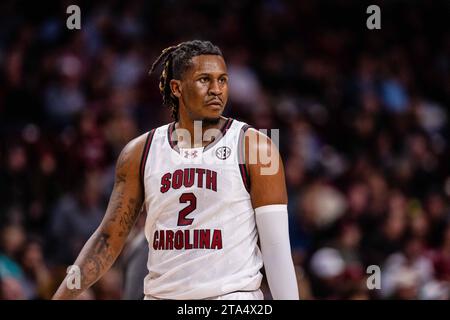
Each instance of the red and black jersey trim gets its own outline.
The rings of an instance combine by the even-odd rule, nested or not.
[[[221,135],[219,139],[214,140],[206,146],[205,145],[204,151],[205,151],[214,146],[226,133],[231,126],[233,121],[233,119],[232,118],[228,118],[222,126],[221,131]],[[168,142],[171,148],[177,152],[179,153],[179,149],[177,144],[177,140],[173,140],[173,134],[175,130],[175,122],[172,122],[169,126],[168,128],[167,135]]]
[[[142,182],[142,185],[144,185],[144,175],[145,167],[147,160],[150,148],[153,138],[155,131],[155,129],[152,130],[148,132],[143,151],[140,164],[140,178]]]
[[[177,145],[177,141],[172,140],[173,133],[175,129],[175,122],[173,122],[169,125],[168,129],[168,133],[167,138],[168,138],[168,142],[171,148],[178,152],[179,152],[179,149]]]
[[[245,133],[249,128],[253,128],[249,125],[244,125],[241,129],[241,131],[239,135],[238,146],[238,159],[239,169],[244,185],[244,186],[249,194],[250,192],[250,177],[246,163],[245,158]]]

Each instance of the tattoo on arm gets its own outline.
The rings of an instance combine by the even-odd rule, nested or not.
[[[143,196],[138,185],[135,185],[136,173],[135,164],[131,160],[132,150],[125,148],[117,160],[114,188],[107,211],[101,226],[91,238],[83,249],[77,262],[81,270],[81,289],[65,290],[63,286],[60,297],[66,296],[73,298],[98,280],[101,276],[112,264],[118,255],[129,233],[136,221],[141,211],[142,198]]]
[[[111,232],[116,233],[120,238],[124,238],[128,235],[134,224],[140,212],[140,206],[136,197],[127,197],[126,192],[126,183],[130,169],[129,151],[124,150],[119,157],[116,168],[116,177],[114,191],[111,200],[111,207],[105,218],[105,224],[106,228],[96,238],[94,248],[87,253],[85,267],[83,270],[86,280],[86,285],[96,280],[101,274],[114,260],[117,253],[117,248],[113,248],[110,243],[111,239]]]
[[[94,251],[97,254],[101,254],[104,252],[102,251],[107,251],[110,246],[108,242],[108,240],[110,237],[110,235],[104,232],[100,234],[100,235]]]
[[[127,177],[127,172],[129,171],[130,163],[129,157],[130,153],[130,151],[129,150],[125,150],[120,154],[116,167],[116,176],[115,183],[116,185],[125,182]]]
[[[137,204],[137,203],[136,199],[132,198],[130,198],[127,204],[126,214],[122,214],[121,217],[120,221],[121,231],[125,231],[126,232],[130,230],[133,226],[139,213],[140,213],[140,208]]]
[[[106,233],[100,233],[95,240],[93,249],[87,254],[85,262],[82,268],[82,287],[87,287],[88,286],[99,278],[104,270],[114,261],[114,254],[111,249],[111,246],[109,242],[110,235]]]

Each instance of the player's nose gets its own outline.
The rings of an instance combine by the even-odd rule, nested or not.
[[[215,81],[211,81],[209,89],[209,94],[214,95],[218,95],[222,94],[222,89],[218,81],[216,79]]]

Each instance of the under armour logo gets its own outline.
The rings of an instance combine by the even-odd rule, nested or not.
[[[199,151],[195,150],[191,152],[186,150],[185,152],[184,150],[184,158],[186,158],[186,159],[190,157],[191,158],[196,158],[198,156],[198,152]]]

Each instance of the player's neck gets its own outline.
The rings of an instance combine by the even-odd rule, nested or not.
[[[190,141],[183,141],[183,134],[178,134],[180,131],[175,132],[179,138],[178,143],[179,147],[183,148],[196,148],[203,147],[207,145],[217,138],[216,135],[221,134],[220,131],[227,119],[224,117],[222,115],[217,123],[213,123],[204,121],[188,119],[182,117],[176,122],[175,127],[176,130],[181,129],[188,130],[190,137]],[[205,134],[205,131],[211,129],[218,129],[209,131],[208,132],[208,138]]]

